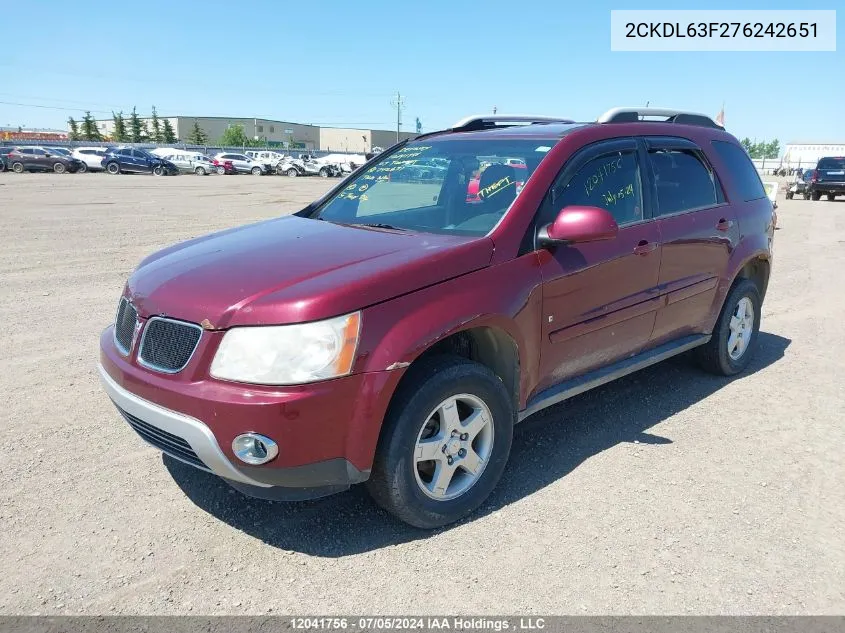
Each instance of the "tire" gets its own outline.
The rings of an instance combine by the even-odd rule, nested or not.
[[[18,174],[20,174],[24,172],[25,171],[24,166],[21,162],[16,162],[12,164],[12,171]]]
[[[804,192],[803,195],[803,199],[805,200],[809,200],[810,198],[811,197],[809,192]]]
[[[89,171],[88,166],[86,163],[82,162],[77,169],[77,173],[85,173]]]
[[[119,163],[115,162],[107,163],[106,170],[109,174],[116,175],[121,172]]]
[[[706,344],[696,349],[698,360],[704,370],[714,374],[724,376],[732,376],[744,370],[752,357],[759,332],[761,308],[760,292],[755,283],[748,279],[739,279],[727,296],[710,341]],[[750,306],[752,312],[750,324],[746,318],[742,324],[740,338],[744,341],[742,350],[735,346],[731,352],[732,323],[736,317],[740,303],[744,303],[746,315]]]
[[[509,456],[516,413],[510,398],[501,380],[484,365],[456,356],[433,356],[416,362],[408,371],[392,400],[382,429],[367,489],[376,503],[401,520],[415,527],[429,530],[452,523],[471,513],[483,503],[499,481]],[[469,414],[484,424],[473,438],[458,431],[446,433],[440,425],[439,409],[451,402],[457,428],[461,429]],[[416,459],[418,445],[428,439],[436,458],[426,461]],[[475,476],[460,466],[469,463],[468,448],[474,456],[487,456],[475,464],[479,469]],[[436,474],[447,468],[453,475],[442,490],[435,485]],[[443,435],[445,442],[440,448],[440,441],[429,437]]]
[[[324,167],[320,169],[319,173],[320,177],[324,178],[328,178],[330,174],[329,169]]]
[[[794,195],[794,193],[792,192],[787,192],[786,195],[786,199],[793,199]]]
[[[61,162],[57,162],[53,164],[53,169],[54,173],[59,174],[64,174],[67,170],[66,166],[62,163]]]
[[[220,175],[225,175],[226,172],[224,167],[220,166],[218,166],[217,169],[217,173]]]
[[[817,201],[820,200],[821,196],[821,194],[817,192],[812,192],[811,194],[811,198],[813,201]]]
[[[836,196],[834,195],[836,194],[827,194],[826,197],[828,201],[834,201]]]
[[[159,165],[153,168],[152,173],[155,176],[161,176],[165,175],[165,168]]]
[[[297,170],[293,168],[290,168],[285,172],[288,177],[297,177],[299,174]]]
[[[195,170],[195,174],[199,176],[203,176],[206,175],[206,172],[204,168],[202,167],[197,167]]]
[[[251,173],[254,176],[261,176],[263,170],[259,167],[256,167],[252,168]]]

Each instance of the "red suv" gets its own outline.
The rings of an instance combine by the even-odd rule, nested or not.
[[[119,301],[116,322],[101,334],[100,373],[105,389],[131,427],[148,442],[178,460],[218,475],[245,494],[268,499],[313,499],[365,481],[375,501],[414,527],[432,528],[453,522],[477,508],[491,492],[506,467],[514,425],[541,409],[687,350],[694,350],[705,369],[726,376],[744,370],[755,346],[771,265],[775,211],[748,156],[737,141],[707,117],[669,110],[613,109],[591,124],[529,117],[476,117],[389,148],[317,201],[295,214],[190,240],[146,257],[132,274]],[[391,177],[419,161],[444,167],[423,179]],[[476,200],[467,201],[468,184],[483,163]]]

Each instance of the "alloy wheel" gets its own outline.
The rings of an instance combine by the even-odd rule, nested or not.
[[[740,359],[747,349],[753,334],[754,326],[754,308],[751,300],[747,297],[742,297],[738,303],[730,320],[729,328],[730,332],[727,343],[727,350],[731,359],[735,361]]]

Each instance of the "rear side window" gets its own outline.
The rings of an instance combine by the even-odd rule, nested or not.
[[[657,194],[657,215],[662,216],[684,212],[695,209],[710,207],[718,204],[716,185],[711,171],[700,159],[695,152],[689,150],[667,149],[651,149],[648,155],[653,171]]]
[[[569,181],[554,193],[555,210],[572,205],[594,206],[604,208],[612,214],[619,226],[643,220],[642,190],[638,159],[635,149],[606,154],[587,161]]]
[[[712,146],[732,175],[737,187],[737,192],[742,200],[749,201],[766,197],[766,193],[761,180],[749,156],[741,147],[725,141],[712,141]]]
[[[845,170],[845,157],[841,158],[837,157],[838,158],[827,157],[819,160],[817,167],[817,169],[822,170]]]

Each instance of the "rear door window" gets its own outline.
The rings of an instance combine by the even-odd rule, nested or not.
[[[662,216],[715,206],[719,202],[717,198],[717,187],[711,170],[702,161],[695,151],[689,150],[651,148],[647,154],[653,171],[657,194],[657,215]]]
[[[711,141],[714,149],[726,168],[731,172],[738,194],[742,200],[747,201],[754,200],[766,197],[766,193],[759,175],[747,153],[740,146],[724,141]]]

